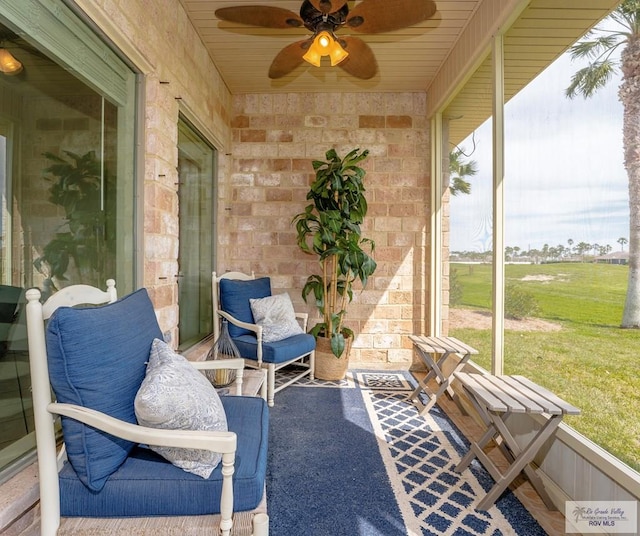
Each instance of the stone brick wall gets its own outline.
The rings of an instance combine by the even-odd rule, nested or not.
[[[376,241],[377,271],[364,292],[357,292],[348,313],[348,323],[358,335],[352,355],[353,362],[392,368],[412,363],[412,350],[405,334],[423,331],[428,322],[429,204],[430,145],[425,93],[261,94],[231,96],[191,26],[179,2],[168,0],[157,3],[144,0],[75,0],[102,29],[140,67],[145,76],[144,285],[149,288],[163,330],[177,336],[178,305],[176,284],[178,239],[177,175],[177,123],[180,112],[189,114],[219,151],[219,194],[217,271],[240,269],[273,276],[274,288],[289,291],[298,308],[304,308],[299,292],[316,261],[297,250],[291,218],[305,207],[307,188],[313,176],[311,160],[323,158],[327,149],[334,147],[342,154],[356,147],[370,149],[366,163],[369,213],[364,232]]]
[[[289,291],[297,310],[306,310],[316,319],[315,309],[303,303],[300,292],[308,274],[317,272],[317,259],[298,250],[290,220],[306,206],[306,194],[313,177],[312,159],[323,159],[327,149],[335,148],[341,156],[354,148],[369,149],[370,155],[361,165],[366,169],[365,185],[370,209],[362,233],[376,242],[375,258],[379,267],[364,291],[355,293],[346,322],[357,334],[351,356],[352,366],[395,368],[411,365],[413,352],[406,335],[422,331],[427,322],[430,174],[429,157],[430,145],[424,93],[284,94],[237,95],[233,98],[232,147],[228,162],[230,173],[221,177],[219,208],[221,233],[217,266],[219,272],[230,270],[255,271],[256,275],[271,275],[275,291]]]

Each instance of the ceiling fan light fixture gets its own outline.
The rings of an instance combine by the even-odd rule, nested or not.
[[[303,56],[303,59],[312,65],[316,67],[321,67],[321,60],[322,54],[320,49],[319,51],[315,43],[315,38],[309,47],[307,51]]]
[[[336,66],[341,62],[346,59],[349,54],[340,44],[338,40],[334,40],[334,45],[329,55],[330,56],[331,66]]]
[[[19,73],[23,70],[23,66],[21,62],[14,57],[8,50],[4,48],[0,48],[0,72],[1,72],[7,75],[15,75]]]
[[[348,52],[342,47],[338,41],[329,31],[323,30],[315,35],[311,44],[303,57],[304,60],[317,67],[320,67],[322,56],[329,56],[333,67],[342,61],[348,56]]]

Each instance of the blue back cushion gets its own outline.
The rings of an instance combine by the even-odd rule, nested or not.
[[[231,315],[238,320],[249,323],[255,323],[251,309],[249,300],[271,296],[270,278],[266,277],[256,279],[246,280],[222,279],[219,281],[220,303],[220,308]],[[252,332],[229,323],[228,327],[230,336],[233,338]]]
[[[136,423],[133,400],[144,377],[151,346],[154,338],[163,339],[147,289],[141,289],[116,302],[99,307],[83,308],[60,307],[52,316],[45,331],[50,380],[58,402],[75,404],[100,411],[127,422]],[[62,417],[62,427],[69,461],[83,483],[92,491],[100,491],[108,478],[125,460],[135,444],[99,431],[73,420]]]

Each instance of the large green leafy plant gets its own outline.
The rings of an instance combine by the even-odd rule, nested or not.
[[[347,305],[353,298],[353,282],[360,281],[364,287],[376,268],[376,263],[369,253],[373,253],[375,245],[371,239],[362,237],[361,226],[368,209],[363,181],[366,171],[357,165],[368,156],[368,150],[355,149],[341,159],[332,148],[325,155],[327,161],[312,161],[316,176],[306,197],[311,202],[304,211],[294,217],[298,246],[306,253],[317,255],[322,273],[309,276],[301,292],[306,302],[311,294],[315,299],[315,304],[323,319],[310,330],[314,336],[330,338],[332,353],[339,358],[345,349],[345,337],[353,337],[353,331],[343,325]]]
[[[81,155],[65,150],[66,159],[49,152],[43,154],[52,164],[44,170],[46,180],[52,182],[49,192],[49,202],[62,207],[64,211],[64,222],[43,249],[41,256],[34,261],[35,268],[45,276],[45,291],[57,291],[56,282],[68,280],[66,275],[72,260],[77,272],[78,282],[97,285],[101,284],[100,278],[104,276],[102,269],[110,258],[106,227],[109,212],[104,195],[107,188],[100,163],[93,150]]]

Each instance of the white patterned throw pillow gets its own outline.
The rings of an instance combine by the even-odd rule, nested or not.
[[[255,323],[263,327],[263,342],[267,343],[282,340],[294,335],[304,333],[296,318],[291,299],[287,293],[280,294],[258,299],[250,299],[250,304]]]
[[[196,369],[182,356],[176,353],[164,342],[159,339],[154,339],[151,350],[145,376],[134,402],[135,413],[140,425],[162,429],[168,429],[218,431],[227,431],[226,415],[218,394],[207,378]],[[207,479],[223,457],[220,453],[196,449],[151,446],[149,447],[179,468]]]

